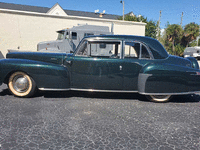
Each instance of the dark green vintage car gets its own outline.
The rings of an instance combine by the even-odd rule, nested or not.
[[[196,60],[192,57],[184,58],[169,55],[160,43],[154,39],[146,37],[133,36],[111,35],[106,35],[104,36],[97,36],[87,37],[82,40],[76,50],[73,54],[57,53],[27,52],[18,52],[8,53],[5,59],[0,59],[0,84],[6,83],[11,93],[19,97],[30,97],[35,93],[36,89],[43,90],[61,91],[66,90],[91,91],[100,92],[137,92],[146,95],[150,100],[158,102],[166,102],[174,95],[192,94],[200,90],[200,73],[199,66]]]

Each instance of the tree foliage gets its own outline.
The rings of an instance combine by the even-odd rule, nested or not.
[[[145,32],[145,36],[150,36],[148,37],[156,38],[156,37],[157,31],[156,33],[157,24],[156,22],[152,20],[148,21],[147,17],[141,16],[136,17],[136,16],[125,15],[124,20],[127,21],[143,22],[146,23]],[[123,19],[121,15],[119,18],[119,20],[122,20]]]
[[[157,27],[158,23],[156,21],[150,20],[150,21],[146,18],[148,17],[140,16],[136,17],[136,16],[125,15],[124,21],[129,21],[142,22],[146,23],[145,32],[145,36],[148,36],[153,38],[157,38],[164,46],[167,51],[171,54],[177,55],[181,56],[183,53],[186,47],[190,46],[192,47],[197,45],[196,39],[199,35],[199,25],[195,23],[190,23],[185,26],[186,27],[181,27],[180,25],[176,24],[169,24],[169,22],[167,23],[166,28],[164,34],[162,34],[162,38],[160,38],[160,31],[158,34]],[[123,16],[119,17],[119,21],[120,20],[124,19],[121,17]],[[200,47],[200,40],[199,38],[198,44]]]
[[[199,37],[199,25],[194,23],[190,23],[186,25],[184,29],[184,36],[183,34],[185,41],[186,42],[182,44],[185,44],[186,47],[188,47],[189,43],[197,38],[198,35]]]
[[[150,20],[149,22],[148,20],[145,30],[145,36],[150,36],[148,37],[156,38],[157,32],[156,28],[157,30],[157,25],[155,21]]]
[[[147,18],[143,17],[145,16],[140,16],[136,17],[136,16],[125,15],[124,20],[126,21],[130,21],[141,22],[145,22],[146,23],[147,22]],[[117,19],[121,20],[124,18],[121,16]]]
[[[162,42],[164,46],[167,50],[168,52],[172,54],[181,56],[183,53],[185,48],[189,46],[193,46],[192,47],[197,45],[196,39],[199,35],[199,28],[198,24],[192,23],[188,23],[184,28],[184,30],[180,25],[176,24],[171,24],[173,25],[168,24],[166,29],[165,30],[165,34],[163,35]]]
[[[176,24],[171,24],[173,25],[168,25],[167,29],[166,30],[166,36],[168,41],[171,42],[172,46],[172,51],[175,56],[177,54],[175,50],[175,46],[179,43],[180,43],[180,42],[182,38],[183,30],[181,26]]]

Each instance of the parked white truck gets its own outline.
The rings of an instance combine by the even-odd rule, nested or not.
[[[200,47],[198,46],[194,46],[196,47],[188,47],[185,49],[183,54],[184,58],[189,57],[193,57],[197,59],[198,61],[200,58]]]
[[[78,25],[80,26],[75,26],[71,28],[57,31],[58,35],[57,40],[53,41],[47,41],[38,43],[37,47],[37,51],[50,52],[64,52],[69,53],[74,51],[82,39],[87,36],[98,35],[107,35],[112,34],[112,30],[110,33],[108,26],[104,26],[88,25]]]

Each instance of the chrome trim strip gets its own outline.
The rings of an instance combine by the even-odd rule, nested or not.
[[[84,38],[90,42],[94,42],[92,41],[97,42],[98,41],[109,42],[107,41],[114,42],[121,42],[122,40],[122,38],[120,39],[114,37],[112,38],[105,37],[107,38],[103,37],[87,37],[89,38]]]
[[[71,90],[76,91],[80,91],[95,92],[111,92],[126,93],[138,93],[144,95],[181,95],[190,94],[194,94],[200,92],[200,91],[185,92],[175,93],[147,93],[135,91],[129,91],[123,90],[125,91],[121,90],[104,90],[88,89],[78,89],[74,88],[60,89],[43,88],[42,88],[39,88],[39,90],[46,91],[69,91]]]
[[[129,91],[115,90],[103,90],[89,89],[81,89],[71,88],[71,90],[82,91],[96,92],[113,92],[126,93],[136,93],[139,91]]]
[[[139,94],[146,95],[181,95],[190,94],[194,94],[200,92],[200,91],[195,91],[191,92],[187,92],[173,93],[147,93],[139,92]]]
[[[72,88],[62,89],[58,89],[44,88],[39,88],[39,90],[46,91],[67,91],[72,90],[77,91],[81,91],[96,92],[111,92],[126,93],[136,93],[139,91],[129,91],[115,90],[103,90],[89,89],[80,89]]]
[[[58,89],[44,88],[38,88],[39,90],[46,91],[67,91],[72,90],[70,88],[64,89]]]

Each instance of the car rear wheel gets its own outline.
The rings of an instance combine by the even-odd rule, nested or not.
[[[9,77],[8,86],[9,89],[12,94],[19,97],[30,97],[35,93],[36,89],[36,85],[33,79],[29,76],[23,72],[16,72],[14,73]]]
[[[156,102],[160,102],[160,103],[164,102],[168,102],[171,98],[173,96],[169,95],[149,95],[145,97],[147,97],[147,99],[149,99],[151,101]]]

